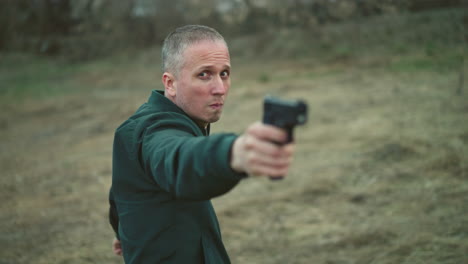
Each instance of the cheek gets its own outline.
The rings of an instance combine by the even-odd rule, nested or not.
[[[210,85],[207,83],[200,83],[202,84],[196,83],[198,84],[192,85],[191,90],[191,95],[195,98],[201,100],[210,95]]]
[[[189,79],[191,80],[185,80],[179,84],[183,87],[181,91],[184,95],[180,96],[184,98],[182,100],[189,104],[193,107],[198,108],[200,104],[207,100],[211,96],[210,83],[208,82],[202,82],[201,80],[194,78]]]

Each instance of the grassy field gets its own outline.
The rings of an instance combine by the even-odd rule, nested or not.
[[[244,181],[228,194],[213,200],[220,222],[225,243],[233,263],[300,263],[349,264],[354,263],[459,264],[468,262],[468,92],[466,82],[468,65],[461,62],[466,55],[456,27],[462,13],[454,10],[393,18],[386,17],[327,27],[319,35],[303,36],[292,31],[280,32],[278,40],[272,41],[261,55],[243,48],[248,39],[233,41],[233,85],[222,119],[213,126],[214,133],[228,131],[240,133],[251,123],[260,119],[262,99],[266,93],[288,98],[302,98],[310,104],[310,119],[307,125],[296,130],[297,148],[293,169],[285,180],[277,182],[253,178]],[[0,144],[1,188],[0,264],[21,263],[122,263],[121,259],[112,254],[111,245],[113,234],[107,220],[107,194],[111,178],[111,158],[113,131],[146,100],[152,89],[161,89],[158,48],[139,53],[119,54],[114,57],[92,62],[71,64],[64,61],[18,54],[0,54]],[[386,24],[384,34],[377,26]],[[284,38],[296,40],[286,44]]]

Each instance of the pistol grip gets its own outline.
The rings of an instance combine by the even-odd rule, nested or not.
[[[287,144],[293,142],[293,131],[294,127],[284,127],[285,131],[286,129],[287,135],[287,141],[284,143]]]
[[[279,143],[275,142],[275,144],[282,145],[292,143],[294,139],[293,135],[293,131],[294,127],[281,127],[281,128],[286,130],[287,134],[287,141],[284,143]],[[275,177],[269,176],[270,180],[276,181],[281,180],[285,177],[283,176]]]
[[[264,99],[263,108],[263,123],[275,126],[279,128],[285,129],[287,133],[287,140],[280,144],[287,144],[293,142],[293,130],[296,125],[301,125],[306,123],[307,119],[307,103],[301,100],[284,100],[267,95]],[[284,177],[270,177],[271,180],[279,180]]]

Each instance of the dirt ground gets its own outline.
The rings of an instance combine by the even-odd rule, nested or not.
[[[285,180],[273,182],[262,178],[250,178],[243,181],[231,192],[213,200],[219,218],[224,240],[233,263],[315,263],[319,264],[412,263],[468,263],[468,87],[460,88],[460,72],[467,76],[466,66],[460,71],[445,69],[441,58],[436,59],[415,53],[408,64],[405,57],[368,57],[352,60],[340,60],[318,63],[312,57],[290,61],[268,61],[241,59],[233,61],[233,84],[222,119],[213,126],[214,133],[224,131],[240,133],[251,123],[261,118],[262,97],[267,93],[287,98],[301,98],[309,103],[310,121],[296,130],[297,151],[292,171]],[[156,51],[132,57],[122,57],[76,66],[18,55],[7,56],[14,64],[2,63],[0,77],[3,86],[0,110],[1,221],[0,232],[0,263],[124,263],[111,251],[112,231],[107,219],[107,195],[111,180],[111,158],[113,131],[146,100],[152,89],[161,89]],[[8,94],[8,84],[30,82],[53,88],[45,95],[33,89],[20,96]],[[426,62],[430,67],[405,67],[413,61]]]

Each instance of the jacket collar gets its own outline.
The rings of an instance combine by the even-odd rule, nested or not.
[[[159,111],[163,111],[174,112],[185,115],[186,116],[190,118],[200,129],[203,133],[204,135],[208,136],[210,132],[210,124],[208,124],[207,128],[201,127],[191,118],[179,107],[166,97],[165,98],[164,91],[162,90],[153,90],[148,100],[148,104],[152,107],[156,108]]]

